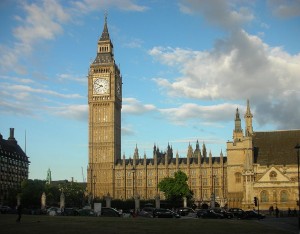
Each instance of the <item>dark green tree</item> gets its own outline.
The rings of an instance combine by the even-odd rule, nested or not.
[[[187,183],[188,179],[187,175],[183,172],[179,170],[174,175],[174,177],[167,177],[160,181],[158,185],[160,191],[164,192],[164,194],[167,200],[175,204],[182,201],[183,197],[187,197],[186,198],[191,200],[193,193],[190,189]]]
[[[58,185],[58,189],[64,193],[66,206],[71,207],[80,207],[83,205],[85,197],[85,188],[82,184],[74,182],[66,182],[68,183],[63,183]]]
[[[44,191],[45,187],[45,181],[39,180],[32,180],[28,179],[30,180],[24,180],[21,184],[21,201],[24,207],[26,207],[37,208],[41,206],[41,196]]]

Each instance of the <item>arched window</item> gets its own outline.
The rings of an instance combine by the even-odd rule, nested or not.
[[[286,190],[282,190],[284,191],[281,191],[280,196],[280,201],[283,202],[287,202],[288,200],[288,194]]]
[[[268,202],[269,200],[269,196],[268,192],[264,190],[264,191],[261,192],[261,202]]]
[[[271,171],[269,175],[271,181],[272,180],[277,180],[277,173],[275,171]]]
[[[242,177],[241,173],[237,172],[235,174],[235,182],[237,183],[241,183],[241,179]]]

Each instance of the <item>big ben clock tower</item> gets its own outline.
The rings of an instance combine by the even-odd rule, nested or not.
[[[105,16],[104,28],[101,36],[98,41],[97,52],[97,56],[90,66],[88,77],[88,94],[89,116],[89,157],[87,177],[87,188],[89,193],[94,197],[101,198],[108,194],[114,197],[114,179],[113,170],[116,160],[121,159],[121,118],[122,96],[122,78],[119,69],[114,60],[113,45],[110,39],[107,24],[107,17]]]

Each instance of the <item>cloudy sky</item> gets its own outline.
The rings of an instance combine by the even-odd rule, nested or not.
[[[54,180],[64,179],[80,181],[86,179],[88,148],[87,76],[90,63],[96,56],[97,42],[103,29],[105,11],[108,13],[108,27],[114,46],[116,62],[120,67],[123,78],[122,137],[122,153],[128,158],[132,156],[137,144],[140,154],[151,158],[154,144],[164,151],[169,143],[181,157],[185,157],[189,143],[194,147],[197,140],[216,156],[222,151],[226,156],[226,142],[231,139],[234,126],[235,108],[239,108],[243,118],[246,103],[249,98],[253,116],[254,131],[264,131],[300,128],[300,0],[270,0],[266,1],[222,0],[201,1],[197,0],[135,0],[1,0],[0,5],[0,132],[6,140],[9,136],[9,128],[15,128],[15,137],[24,151],[26,134],[26,152],[30,158],[30,179],[45,179],[49,167]]]

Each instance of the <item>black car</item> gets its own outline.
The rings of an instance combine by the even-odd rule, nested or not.
[[[142,217],[153,218],[153,213],[155,209],[154,207],[145,207],[138,212],[138,216]]]
[[[12,211],[12,209],[8,206],[0,206],[0,212],[4,214],[7,213],[11,213]]]
[[[216,209],[212,209],[217,213],[219,213],[223,215],[224,217],[225,218],[230,219],[234,218],[234,214],[224,209],[220,208],[214,208]]]
[[[78,210],[77,210],[73,208],[65,208],[62,213],[62,215],[69,216],[78,216],[79,214]]]
[[[257,213],[256,211],[251,210],[249,211],[245,211],[243,217],[242,215],[241,219],[264,219],[265,217],[265,215]]]
[[[211,209],[212,210],[201,210],[197,211],[197,217],[200,218],[218,219],[223,219],[224,217],[224,215],[220,213],[218,213]]]
[[[245,211],[239,208],[231,208],[227,211],[233,214],[234,216],[235,217],[239,219],[243,217],[245,212]]]
[[[180,218],[181,216],[177,213],[171,210],[167,209],[159,208],[160,209],[155,209],[153,212],[153,217],[162,218]]]
[[[185,216],[192,215],[196,213],[194,209],[187,207],[182,207],[177,209],[177,213],[182,216]]]
[[[113,208],[107,207],[102,207],[101,210],[101,216],[104,217],[120,217],[121,215],[119,211]]]

